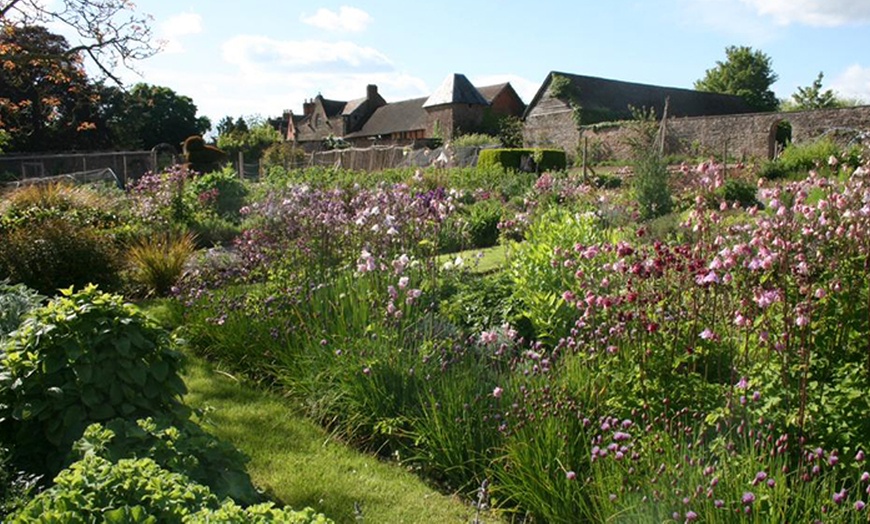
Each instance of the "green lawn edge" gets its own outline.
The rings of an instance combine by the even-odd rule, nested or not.
[[[475,519],[475,510],[457,497],[446,496],[434,490],[413,474],[397,464],[383,462],[374,457],[361,453],[334,439],[324,430],[293,411],[285,400],[273,393],[257,389],[230,375],[217,370],[204,360],[190,355],[183,377],[189,391],[183,400],[193,408],[208,410],[205,428],[216,436],[234,445],[250,458],[248,469],[254,483],[271,497],[295,509],[311,507],[340,523],[468,523]],[[480,522],[500,522],[497,518],[487,514]],[[362,510],[362,520],[355,512],[355,503]]]

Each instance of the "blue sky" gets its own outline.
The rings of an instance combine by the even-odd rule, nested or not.
[[[152,15],[155,34],[164,41],[164,51],[136,66],[142,76],[123,72],[126,83],[141,81],[166,86],[191,99],[215,123],[223,116],[277,116],[286,108],[300,113],[303,100],[321,93],[328,98],[343,100],[363,97],[366,85],[374,82],[387,102],[427,95],[450,73],[463,73],[480,86],[509,80],[528,103],[550,70],[644,83],[689,88],[724,56],[728,45],[748,45],[769,55],[780,80],[772,87],[780,98],[787,98],[800,86],[809,85],[822,70],[826,85],[842,95],[870,100],[870,0],[552,0],[531,2],[442,0],[438,2],[345,0],[341,2],[186,0],[137,0],[137,10]]]

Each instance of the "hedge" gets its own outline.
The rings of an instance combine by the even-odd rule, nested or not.
[[[499,167],[506,170],[510,169],[519,170],[524,157],[530,157],[536,161],[538,171],[566,170],[567,162],[565,151],[558,149],[485,149],[480,152],[477,165],[482,168],[493,167]]]

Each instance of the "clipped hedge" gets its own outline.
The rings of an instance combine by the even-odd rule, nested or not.
[[[565,152],[559,149],[484,149],[479,154],[477,167],[484,168],[499,167],[506,170],[520,170],[524,163],[524,157],[532,160],[531,165],[538,171],[558,171],[565,170],[567,166],[567,160]]]

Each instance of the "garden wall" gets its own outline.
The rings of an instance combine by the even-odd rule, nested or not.
[[[776,150],[776,129],[779,122],[788,122],[792,129],[792,140],[797,143],[810,141],[828,132],[844,130],[856,131],[870,131],[870,105],[847,108],[793,112],[761,113],[707,117],[685,117],[667,119],[665,153],[694,156],[725,153],[734,158],[772,158]],[[554,113],[526,121],[524,132],[527,147],[557,146],[564,148],[570,156],[576,154],[578,144],[582,144],[584,138],[588,139],[590,157],[595,160],[623,160],[629,157],[625,143],[626,129],[624,123],[600,124],[583,127],[578,134],[570,114]]]

